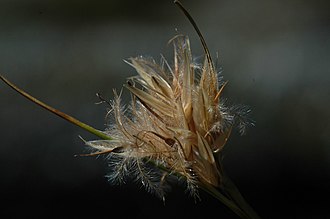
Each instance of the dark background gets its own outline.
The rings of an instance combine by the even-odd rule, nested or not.
[[[330,187],[330,101],[330,1],[284,0],[231,0],[183,1],[201,28],[213,56],[219,52],[224,78],[229,81],[225,95],[231,103],[242,103],[250,106],[253,110],[251,117],[256,121],[256,126],[249,129],[243,138],[234,132],[224,153],[224,164],[227,171],[248,201],[263,218],[330,218]],[[154,1],[88,0],[0,0],[0,72],[24,89],[45,102],[98,128],[104,129],[106,105],[94,105],[98,100],[94,93],[99,92],[109,99],[113,97],[112,88],[119,90],[127,77],[136,74],[133,69],[121,60],[141,55],[153,56],[158,61],[162,52],[171,63],[172,57],[172,47],[167,45],[168,40],[178,33],[188,34],[191,39],[193,53],[198,59],[203,53],[200,43],[193,29],[186,19],[170,0]],[[77,158],[73,156],[87,151],[79,135],[86,139],[95,139],[91,135],[49,113],[26,100],[1,83],[0,88],[0,210],[0,214],[33,218],[62,217],[70,215],[74,217],[116,218],[176,218],[181,215],[187,218],[238,218],[217,200],[201,192],[201,201],[196,202],[184,192],[184,188],[177,186],[169,193],[165,204],[133,183],[117,186],[110,185],[104,176],[108,172],[104,158]],[[128,101],[128,92],[124,89],[124,101]]]

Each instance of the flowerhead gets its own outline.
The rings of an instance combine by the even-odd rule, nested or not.
[[[242,112],[239,108],[225,106],[222,93],[226,83],[221,80],[219,73],[215,71],[212,63],[206,58],[202,64],[193,63],[189,40],[186,36],[178,35],[171,40],[174,46],[174,59],[172,67],[164,58],[159,65],[153,59],[140,57],[130,59],[128,63],[134,68],[139,75],[129,78],[127,84],[123,85],[131,92],[131,101],[127,106],[121,103],[120,95],[115,92],[115,98],[111,103],[111,108],[108,113],[112,118],[112,123],[105,132],[115,140],[99,140],[86,142],[100,153],[110,152],[108,157],[112,170],[108,177],[112,181],[122,182],[128,177],[133,178],[140,182],[150,191],[154,192],[161,197],[164,197],[164,192],[168,185],[169,179],[174,177],[185,180],[188,189],[194,194],[199,184],[206,184],[216,187],[221,187],[222,172],[219,157],[230,134],[233,126],[237,123],[241,128],[247,124],[241,117]]]

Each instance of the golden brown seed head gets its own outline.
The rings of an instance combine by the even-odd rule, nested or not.
[[[138,75],[130,78],[128,83],[124,86],[132,93],[132,99],[129,107],[123,108],[120,102],[120,96],[115,93],[115,99],[112,103],[111,113],[114,123],[105,133],[117,140],[105,141],[92,141],[87,143],[99,151],[107,151],[112,152],[109,160],[113,162],[114,168],[113,173],[109,176],[111,180],[123,180],[125,175],[130,175],[140,179],[147,188],[163,196],[163,188],[166,183],[166,175],[183,176],[186,180],[188,187],[193,188],[199,183],[206,183],[216,187],[220,186],[221,180],[221,167],[218,157],[219,152],[221,152],[230,134],[234,123],[235,115],[230,109],[224,106],[221,96],[225,84],[219,80],[219,76],[206,60],[201,67],[193,63],[188,37],[179,35],[172,39],[174,47],[174,66],[170,67],[164,58],[161,64],[157,64],[154,60],[141,57],[133,58],[128,62],[137,71]],[[152,169],[145,163],[151,160],[157,167]],[[120,153],[116,153],[116,148],[120,148]]]

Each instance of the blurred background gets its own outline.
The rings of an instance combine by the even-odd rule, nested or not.
[[[255,127],[249,128],[246,135],[233,134],[227,145],[223,160],[225,168],[246,199],[263,218],[329,218],[330,188],[330,15],[330,2],[325,0],[270,0],[266,1],[258,0],[203,0],[195,1],[181,0],[195,19],[204,35],[213,56],[219,55],[219,61],[223,68],[223,78],[230,81],[226,87],[225,96],[230,103],[246,104],[252,108],[251,118],[255,121]],[[137,74],[122,60],[140,55],[152,56],[158,61],[162,53],[170,63],[172,59],[172,46],[166,44],[177,33],[189,34],[194,56],[199,59],[204,52],[193,28],[171,0],[151,1],[89,0],[0,0],[0,73],[39,99],[99,129],[105,129],[106,105],[96,105],[98,92],[108,99],[113,99],[112,89],[120,90],[127,77]],[[4,84],[0,82],[0,191],[1,209],[0,214],[27,218],[62,217],[68,215],[77,217],[122,218],[172,218],[178,216],[189,218],[238,218],[233,213],[216,200],[201,192],[201,201],[196,201],[184,192],[184,187],[175,186],[168,196],[165,204],[133,182],[118,186],[110,185],[104,177],[108,171],[106,161],[101,157],[73,157],[88,151],[78,136],[89,140],[95,137],[40,108],[24,99]],[[129,101],[128,92],[124,89],[123,101]]]

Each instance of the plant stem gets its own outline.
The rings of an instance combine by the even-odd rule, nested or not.
[[[223,175],[224,181],[223,183],[224,189],[233,200],[245,213],[248,217],[248,218],[259,219],[261,218],[258,215],[246,201],[241,194],[236,186],[226,174],[224,173]]]
[[[105,140],[112,140],[112,138],[103,132],[92,127],[82,122],[77,119],[62,112],[48,105],[32,96],[21,89],[7,79],[1,75],[0,74],[0,79],[17,92],[29,100],[49,111],[60,117],[81,128]]]
[[[229,199],[224,195],[217,190],[216,188],[211,185],[209,185],[201,184],[200,187],[206,192],[215,198],[220,201],[234,212],[239,216],[242,218],[247,218],[245,214],[233,201]]]
[[[205,184],[200,184],[200,187],[205,191],[220,201],[234,212],[243,219],[260,219],[260,218],[257,214],[248,204],[242,196],[237,188],[231,180],[225,175],[223,175],[223,188],[224,194],[218,190],[218,189],[211,185]]]

